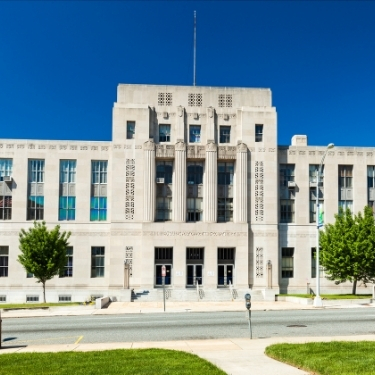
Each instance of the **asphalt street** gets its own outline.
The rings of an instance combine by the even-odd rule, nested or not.
[[[249,337],[248,312],[214,312],[196,313],[174,313],[107,315],[73,316],[44,317],[40,318],[4,318],[2,332],[3,346],[88,343],[128,342],[151,341],[182,340],[236,338],[244,338]],[[251,318],[253,338],[262,338],[294,336],[321,336],[364,335],[375,334],[375,310],[368,308],[353,308],[349,309],[274,311],[253,311]]]

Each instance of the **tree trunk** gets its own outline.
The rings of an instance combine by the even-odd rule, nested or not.
[[[45,282],[42,282],[43,288],[43,297],[44,303],[46,303],[45,290]]]
[[[352,290],[352,294],[355,295],[356,293],[357,279],[354,279],[353,284]]]

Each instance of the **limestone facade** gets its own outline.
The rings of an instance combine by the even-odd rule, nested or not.
[[[316,228],[310,212],[313,176],[309,176],[310,165],[319,164],[325,147],[307,146],[306,136],[294,136],[291,146],[277,146],[277,117],[269,89],[135,85],[121,85],[117,89],[117,100],[113,109],[113,139],[109,142],[19,140],[0,140],[0,216],[0,301],[17,302],[42,298],[41,286],[18,263],[18,234],[21,228],[29,228],[35,219],[44,219],[50,228],[59,224],[62,230],[71,230],[69,263],[64,277],[56,277],[47,282],[47,299],[52,302],[61,300],[82,301],[95,296],[114,296],[120,300],[129,298],[128,289],[149,291],[150,295],[160,296],[162,265],[166,266],[166,282],[170,296],[188,300],[189,291],[201,288],[203,296],[216,298],[233,286],[238,291],[247,290],[304,291],[315,282],[311,252],[315,245]],[[338,207],[340,191],[338,173],[340,165],[351,165],[352,187],[345,187],[349,197],[352,188],[354,212],[361,210],[368,202],[367,166],[375,165],[375,149],[351,148],[334,148],[326,157],[324,173],[324,208],[326,221],[332,221]],[[322,278],[322,288],[328,291],[338,287]]]

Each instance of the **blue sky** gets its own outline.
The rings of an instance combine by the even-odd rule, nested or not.
[[[136,1],[34,1],[0,1],[0,138],[103,140],[111,140],[112,106],[116,99],[116,88],[119,83],[133,83],[191,85],[193,81],[193,11],[197,10],[197,85],[208,86],[270,87],[278,114],[278,144],[289,144],[293,134],[307,134],[309,145],[325,145],[332,142],[339,146],[375,146],[375,138],[371,130],[375,124],[375,42],[374,1]]]

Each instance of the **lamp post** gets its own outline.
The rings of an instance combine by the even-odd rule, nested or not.
[[[317,171],[316,196],[316,231],[317,229],[316,238],[316,294],[314,300],[314,307],[322,307],[322,300],[320,294],[320,274],[319,251],[319,229],[323,224],[319,224],[319,188],[320,176],[322,172],[322,168],[324,164],[324,160],[328,152],[328,150],[334,147],[333,143],[327,144],[326,150],[321,160],[319,167]]]

